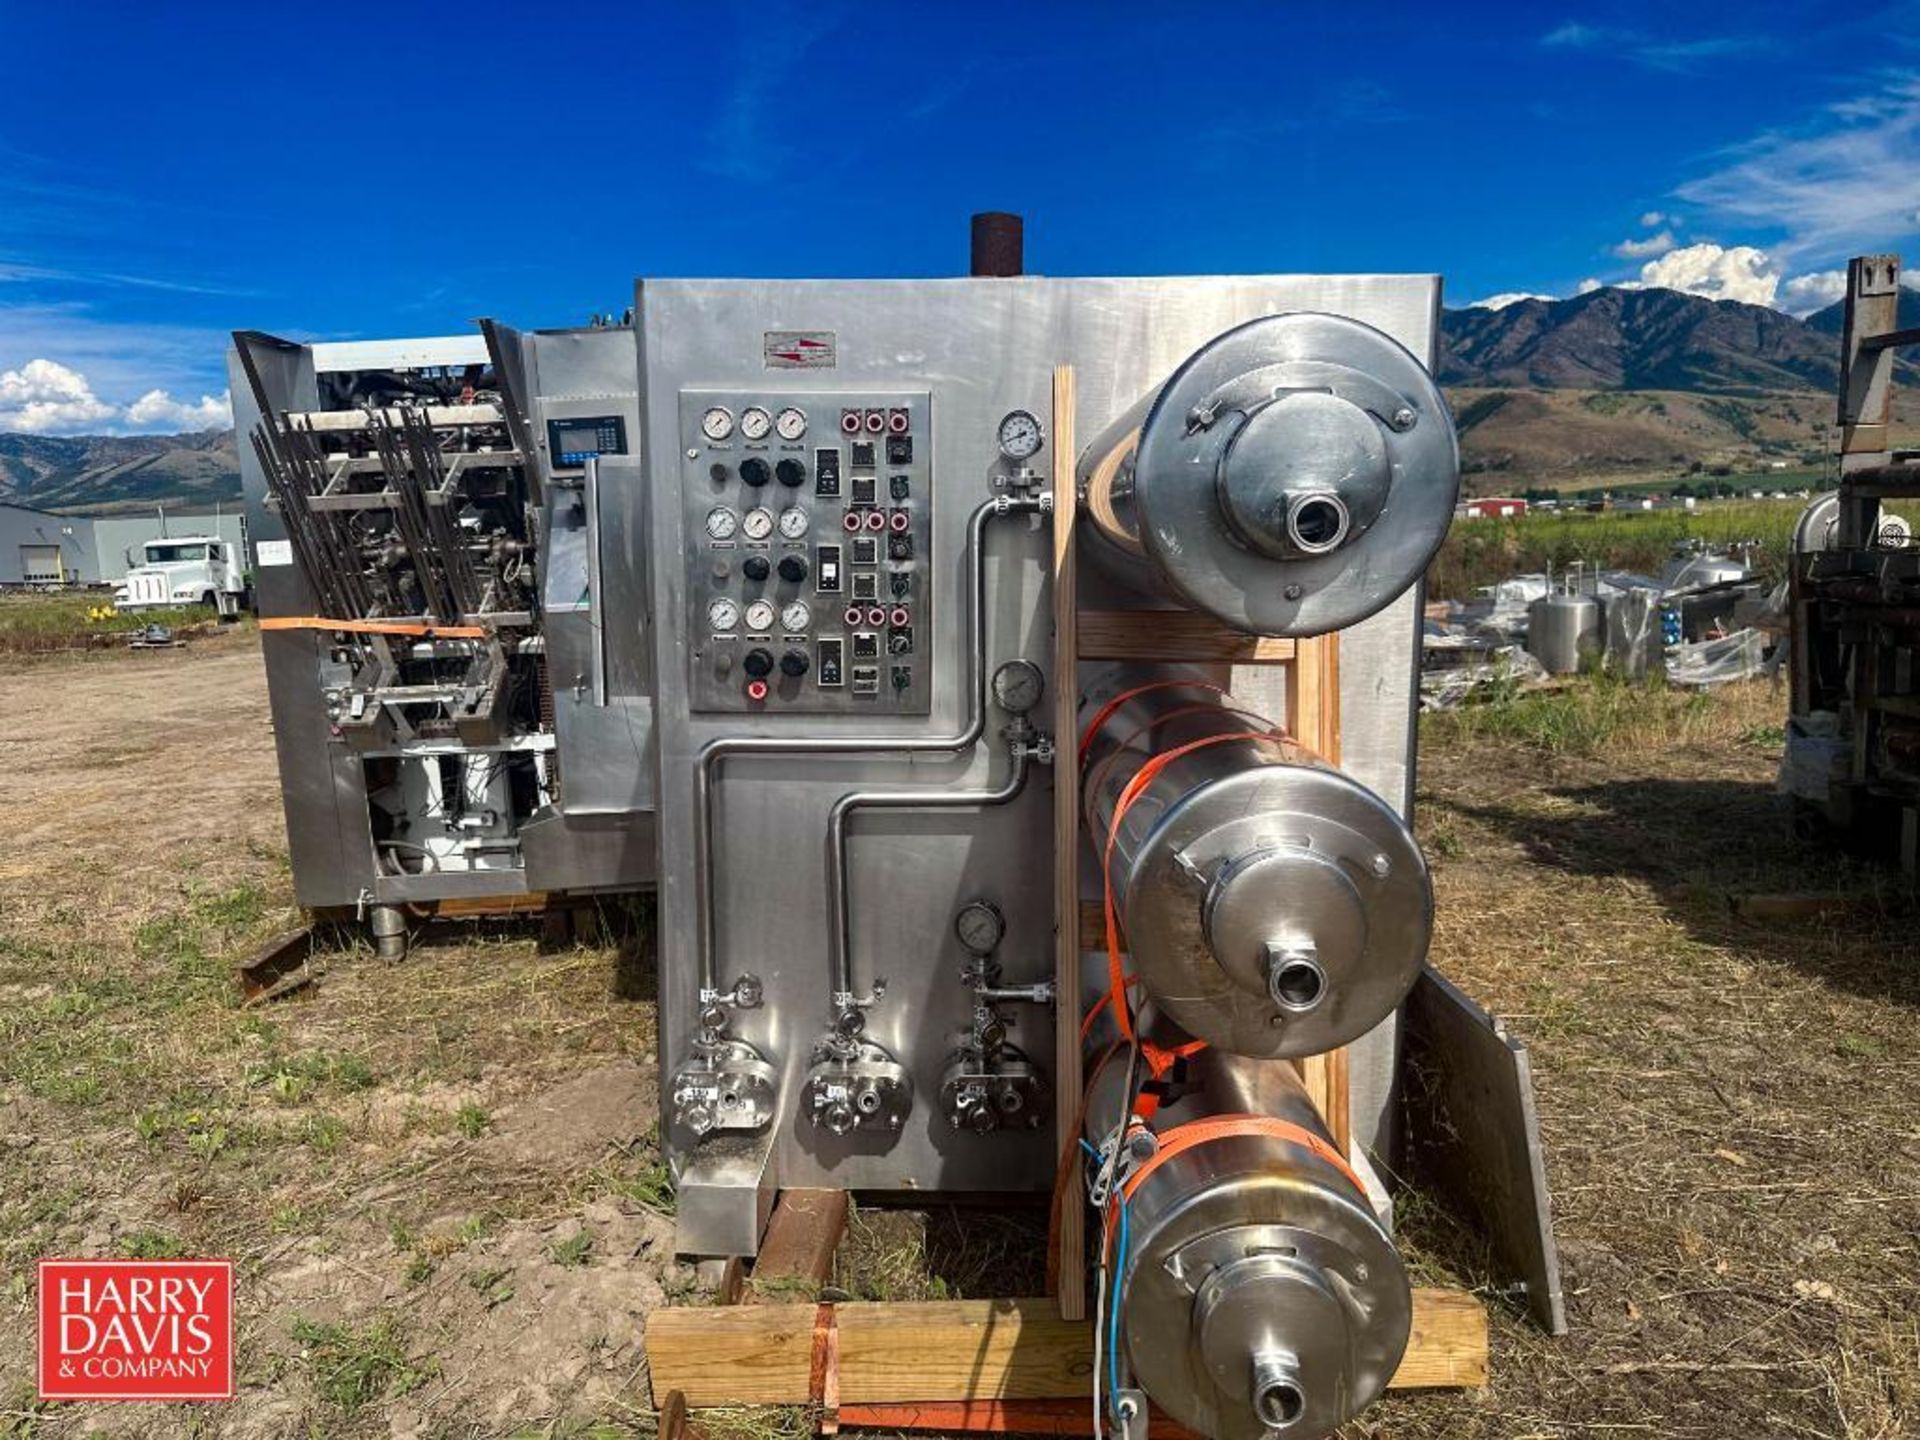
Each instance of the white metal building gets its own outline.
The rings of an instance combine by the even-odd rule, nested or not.
[[[9,502],[0,502],[0,586],[28,585],[97,584],[102,581],[93,519],[60,515]]]

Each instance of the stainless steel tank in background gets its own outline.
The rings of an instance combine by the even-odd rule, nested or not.
[[[1430,939],[1432,902],[1427,866],[1405,820],[1373,793],[1282,733],[1271,721],[1240,709],[1196,672],[1118,670],[1089,688],[1082,712],[1084,804],[1096,854],[1102,854],[1133,968],[1148,997],[1192,1035],[1247,1056],[1296,1057],[1332,1050],[1365,1034],[1395,1010],[1419,975]],[[1116,828],[1113,817],[1130,789],[1135,790]],[[1192,746],[1169,763],[1155,759]],[[1149,764],[1160,768],[1137,784]]]
[[[1411,1291],[1402,1261],[1357,1177],[1340,1160],[1293,1067],[1209,1050],[1194,1058],[1177,1095],[1122,1138],[1114,1134],[1126,1109],[1124,1056],[1102,1065],[1090,1083],[1086,1137],[1095,1147],[1118,1143],[1128,1159],[1117,1181],[1124,1204],[1124,1255],[1113,1234],[1115,1330],[1126,1366],[1146,1395],[1180,1424],[1216,1440],[1327,1436],[1379,1396],[1404,1355],[1411,1328]]]
[[[1427,370],[1399,343],[1368,325],[1332,314],[1294,313],[1261,317],[1218,335],[1106,427],[1082,454],[1078,470],[1092,558],[1121,583],[1199,610],[1243,631],[1280,636],[1316,635],[1359,623],[1417,583],[1450,524],[1458,489],[1458,450],[1449,409]]]
[[[1527,650],[1552,675],[1577,673],[1586,658],[1598,653],[1603,642],[1600,604],[1591,596],[1567,593],[1553,593],[1533,602],[1529,608]]]

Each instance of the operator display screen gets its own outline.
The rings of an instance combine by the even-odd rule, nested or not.
[[[626,448],[623,419],[617,415],[549,421],[547,427],[551,464],[561,468],[583,466],[588,459],[605,454],[625,454]]]

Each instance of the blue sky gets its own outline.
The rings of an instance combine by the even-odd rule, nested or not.
[[[967,214],[996,207],[1027,216],[1029,269],[1051,273],[1433,270],[1455,305],[1513,293],[1568,294],[1591,282],[1661,283],[1803,311],[1836,294],[1834,271],[1856,250],[1920,246],[1920,3],[1683,5],[990,4],[406,5],[49,5],[0,0],[0,428],[62,433],[190,428],[220,415],[226,331],[249,326],[307,338],[443,333],[490,313],[525,326],[567,323],[627,304],[633,275],[945,275],[965,269]]]

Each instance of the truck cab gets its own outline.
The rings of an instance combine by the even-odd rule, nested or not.
[[[156,538],[143,543],[141,557],[115,589],[115,608],[126,612],[202,604],[214,607],[224,619],[238,615],[245,584],[235,543],[215,536],[198,535]]]

